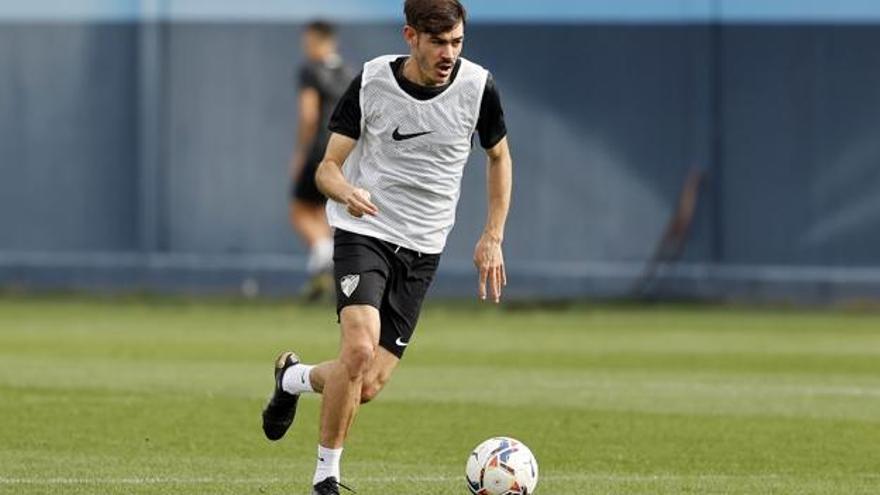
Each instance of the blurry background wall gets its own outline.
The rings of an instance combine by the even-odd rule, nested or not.
[[[531,1],[498,2],[471,0],[465,55],[493,71],[502,94],[515,162],[515,192],[505,245],[513,293],[522,296],[617,296],[626,294],[645,266],[668,222],[688,170],[699,166],[707,175],[683,263],[663,267],[651,291],[659,296],[830,299],[880,295],[880,54],[880,4],[854,0],[835,2],[708,0],[603,2]],[[0,285],[31,287],[125,287],[167,290],[230,290],[247,280],[251,286],[286,293],[302,282],[303,251],[286,222],[287,165],[295,133],[295,83],[300,25],[318,15],[340,22],[342,54],[355,66],[378,54],[403,52],[399,0],[300,2],[46,0],[28,5],[0,2]],[[485,216],[484,154],[475,152],[467,169],[458,218],[438,277],[438,293],[468,295],[475,284],[470,257]]]

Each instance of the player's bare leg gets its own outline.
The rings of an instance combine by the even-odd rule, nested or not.
[[[372,364],[363,381],[360,400],[361,405],[374,399],[389,381],[400,360],[397,356],[380,346],[376,352]],[[333,360],[321,363],[315,366],[310,373],[310,382],[314,393],[322,393],[326,380],[337,361]]]
[[[295,353],[286,350],[280,354],[276,361],[275,368],[276,391],[263,413],[263,426],[267,437],[272,440],[277,440],[283,437],[292,424],[295,417],[297,402],[301,393],[323,393],[325,385],[333,373],[342,366],[340,359],[322,362],[316,365],[301,363]],[[388,382],[399,361],[398,357],[382,347],[376,347],[370,366],[362,379],[359,400],[361,404],[368,402],[375,398]],[[346,428],[350,428],[352,415]]]
[[[316,244],[320,241],[331,237],[331,231],[326,219],[325,206],[318,204],[299,200],[295,200],[290,203],[289,210],[289,218],[291,225],[296,232],[305,242],[309,248],[314,248]]]
[[[399,358],[381,346],[378,347],[373,360],[373,364],[364,379],[360,397],[360,403],[363,404],[375,399],[379,392],[383,389],[390,379],[400,360]]]
[[[328,368],[323,387],[320,442],[323,446],[329,448],[341,448],[361,401],[361,394],[364,381],[373,364],[374,356],[378,347],[380,327],[380,319],[378,310],[372,306],[362,305],[344,307],[340,314],[342,340],[339,358]]]
[[[303,291],[303,295],[309,300],[317,300],[332,290],[332,277],[331,273],[333,256],[333,245],[332,232],[327,222],[325,207],[319,204],[295,199],[289,206],[289,217],[292,227],[306,243],[310,251],[306,269],[310,276],[310,280]]]
[[[321,410],[320,439],[318,447],[318,461],[313,479],[314,493],[339,493],[333,489],[340,484],[340,462],[345,439],[356,415],[361,401],[362,388],[374,364],[380,333],[380,317],[377,309],[368,305],[354,305],[343,308],[340,314],[341,344],[338,359],[313,367],[308,375],[312,391],[319,390],[323,393]]]
[[[320,442],[318,446],[318,460],[313,481],[313,495],[339,494],[339,487],[346,488],[340,481],[340,463],[343,445],[361,404],[372,401],[389,381],[400,360],[395,354],[378,345],[381,323],[378,310],[368,305],[354,305],[343,308],[340,314],[342,338],[338,359],[311,365],[301,363],[292,351],[284,351],[276,362],[276,390],[264,413],[264,429],[271,440],[280,439],[293,422],[297,401],[303,393],[323,393],[321,416]]]

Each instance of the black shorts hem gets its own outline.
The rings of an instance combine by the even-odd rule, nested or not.
[[[290,203],[295,203],[299,202],[304,203],[318,207],[324,207],[327,202],[327,197],[301,196],[294,194],[290,194]]]
[[[388,351],[393,355],[397,357],[400,361],[402,358],[405,351],[394,343],[390,343],[383,341],[380,337],[379,346]]]
[[[344,303],[337,304],[336,312],[337,316],[337,323],[341,323],[341,311],[347,307],[354,306],[369,306],[374,308],[381,313],[382,310],[381,303],[378,304],[376,303],[364,301],[352,301]]]
[[[314,204],[320,206],[326,204],[327,198],[318,188],[316,183],[315,176],[319,162],[308,162],[304,167],[299,176],[291,185],[290,190],[290,197],[292,201],[301,201]]]

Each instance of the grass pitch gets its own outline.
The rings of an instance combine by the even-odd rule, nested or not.
[[[462,473],[468,453],[477,443],[493,435],[515,436],[533,448],[541,468],[538,495],[611,494],[880,494],[880,316],[849,313],[683,308],[600,307],[550,311],[511,311],[471,305],[428,305],[408,354],[384,393],[361,411],[343,457],[343,478],[363,495],[466,494]],[[284,440],[273,444],[262,438],[259,413],[272,385],[272,361],[279,350],[293,348],[309,362],[333,357],[338,339],[333,309],[277,304],[7,297],[0,300],[0,493],[309,494],[317,437],[318,397],[302,399],[296,425]]]

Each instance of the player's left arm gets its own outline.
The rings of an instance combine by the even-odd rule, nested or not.
[[[479,272],[479,283],[478,290],[480,299],[485,300],[488,292],[496,304],[500,302],[502,290],[507,282],[502,246],[504,235],[504,230],[510,203],[512,184],[512,161],[507,138],[505,137],[486,151],[488,158],[487,175],[488,212],[486,226],[475,248],[474,262]]]

